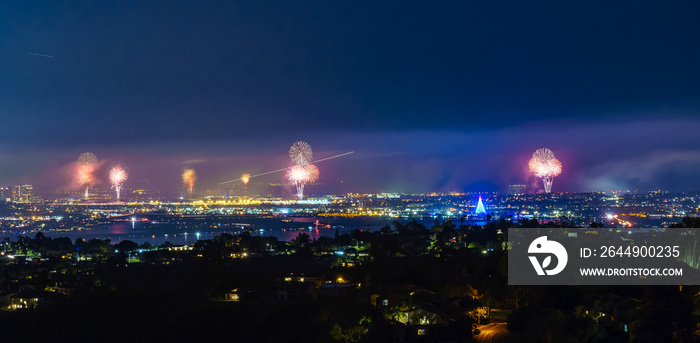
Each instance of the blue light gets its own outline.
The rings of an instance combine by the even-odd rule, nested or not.
[[[485,215],[486,213],[486,211],[482,201],[482,197],[480,195],[479,198],[476,210],[476,214],[479,215]]]

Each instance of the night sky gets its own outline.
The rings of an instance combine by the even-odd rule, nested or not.
[[[147,185],[180,191],[179,174],[185,166],[198,170],[200,191],[236,177],[289,166],[287,150],[296,139],[310,142],[317,159],[352,150],[355,154],[319,164],[323,184],[311,192],[380,191],[426,192],[436,191],[506,190],[508,183],[528,184],[530,192],[542,191],[540,183],[526,173],[527,160],[536,148],[550,147],[565,166],[554,183],[553,191],[599,191],[615,189],[699,190],[700,181],[700,1],[541,1],[499,2],[327,1],[21,1],[0,3],[0,186],[27,182],[48,190],[67,186],[66,166],[85,151],[92,151],[107,164],[120,161],[127,165],[132,176],[125,186]],[[283,173],[265,177],[265,182],[280,182]]]

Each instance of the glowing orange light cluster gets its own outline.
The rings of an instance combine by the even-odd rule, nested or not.
[[[84,198],[87,200],[89,196],[89,189],[95,182],[95,178],[94,174],[99,166],[98,159],[94,154],[89,152],[85,152],[80,155],[77,162],[76,168],[74,169],[75,173],[75,179],[78,185],[85,187],[85,191]]]
[[[187,192],[191,194],[193,193],[194,185],[197,177],[194,169],[185,169],[182,174],[182,181],[185,188],[187,188]]]

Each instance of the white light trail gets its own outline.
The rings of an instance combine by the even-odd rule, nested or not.
[[[292,168],[293,167],[287,167],[289,168],[285,168],[271,171],[253,175],[252,175],[248,178],[252,178],[280,172],[285,171],[286,171]],[[310,163],[316,163],[336,158],[355,153],[352,151],[341,154],[309,162]],[[242,182],[240,178],[232,180],[228,181],[222,182],[219,184],[224,184],[236,182]]]

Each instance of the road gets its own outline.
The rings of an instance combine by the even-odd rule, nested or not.
[[[509,334],[506,327],[506,323],[501,322],[497,322],[479,326],[478,329],[481,331],[479,335],[473,336],[477,341],[481,343],[499,343],[508,342]]]

